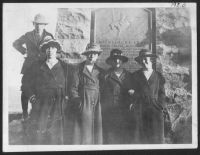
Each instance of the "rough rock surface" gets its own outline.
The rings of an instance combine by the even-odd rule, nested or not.
[[[57,25],[56,30],[56,35],[55,37],[61,42],[63,49],[64,52],[70,53],[74,52],[78,53],[82,53],[85,49],[86,46],[89,41],[90,37],[90,26],[91,14],[90,16],[91,10],[89,9],[81,9],[65,8],[62,8],[58,9]]]
[[[191,143],[192,125],[192,115],[191,111],[192,103],[191,75],[191,30],[190,26],[189,13],[187,9],[169,9],[164,8],[160,9],[156,9],[157,39],[157,54],[159,55],[158,66],[158,70],[161,70],[166,80],[165,88],[168,99],[168,109],[172,123],[172,129],[173,133],[171,136],[172,143]]]

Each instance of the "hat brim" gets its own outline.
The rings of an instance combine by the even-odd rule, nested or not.
[[[124,56],[119,56],[115,55],[117,56],[109,57],[107,58],[106,61],[107,64],[111,65],[111,63],[112,63],[114,59],[119,59],[124,63],[126,63],[128,61],[128,57]]]
[[[157,55],[155,54],[148,54],[144,56],[139,56],[135,57],[135,61],[139,63],[140,63],[142,59],[146,57],[157,58]]]
[[[50,23],[46,22],[37,22],[33,21],[33,23],[45,25],[48,25]]]
[[[103,50],[98,50],[100,51],[86,51],[82,53],[82,55],[86,55],[86,56],[90,54],[96,54],[100,55],[101,54]]]
[[[48,47],[52,46],[57,48],[57,50],[61,50],[61,46],[58,42],[54,41],[51,41],[47,42],[41,45],[41,51],[44,52],[45,52]]]

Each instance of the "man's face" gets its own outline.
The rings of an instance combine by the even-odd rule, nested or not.
[[[121,68],[122,64],[122,60],[118,58],[114,59],[113,59],[112,63],[112,67],[115,68]]]
[[[148,69],[152,69],[152,61],[150,57],[147,57],[142,60],[143,66],[144,68],[148,70]]]
[[[97,60],[99,55],[96,53],[91,53],[87,55],[87,61],[92,64],[94,64]]]
[[[57,48],[52,46],[51,48],[51,46],[47,48],[46,51],[47,59],[55,59],[57,56]]]
[[[37,33],[42,33],[46,25],[45,24],[35,23],[34,22],[35,29]]]

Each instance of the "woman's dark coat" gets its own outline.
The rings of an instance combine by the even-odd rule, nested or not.
[[[37,102],[32,106],[32,110],[30,115],[32,122],[35,121],[37,126],[35,130],[40,131],[35,135],[36,140],[36,144],[63,144],[63,130],[64,126],[63,122],[63,113],[64,107],[63,107],[65,100],[65,96],[67,95],[66,88],[66,81],[67,83],[66,75],[66,71],[58,60],[51,70],[45,62],[36,64],[33,65],[29,73],[25,76],[26,92],[29,97],[35,94],[36,96]]]
[[[129,130],[128,121],[129,113],[130,97],[128,93],[128,91],[131,87],[131,74],[127,71],[124,68],[122,73],[119,78],[114,72],[113,69],[110,69],[105,76],[104,80],[104,88],[102,94],[102,109],[103,127],[104,143],[107,144],[124,144],[129,142],[128,137],[130,137],[129,134]]]
[[[142,71],[143,70],[139,70],[134,73],[132,77],[133,87],[135,91],[135,93],[133,99],[135,104],[134,105],[134,109],[132,113],[132,120],[136,125],[132,132],[133,142],[134,143],[149,143],[156,144],[163,143],[164,139],[164,122],[162,110],[165,108],[165,94],[164,85],[165,81],[162,75],[158,72],[157,71],[153,71],[152,75],[150,77],[148,81]]]
[[[102,144],[103,139],[102,134],[102,117],[101,113],[100,92],[100,88],[102,69],[95,65],[94,66],[93,71],[90,73],[85,66],[85,61],[77,66],[74,71],[72,78],[70,90],[71,101],[74,107],[72,111],[74,114],[74,126],[73,144]]]

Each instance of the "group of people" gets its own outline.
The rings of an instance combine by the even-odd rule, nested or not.
[[[157,56],[147,49],[142,49],[139,54],[135,59],[142,67],[138,71],[131,73],[122,66],[129,61],[120,49],[111,49],[109,57],[104,61],[111,67],[107,71],[99,67],[96,63],[99,56],[103,51],[98,43],[89,43],[82,55],[86,56],[86,60],[76,65],[72,65],[65,63],[57,57],[62,48],[58,41],[43,28],[47,23],[43,15],[39,14],[34,17],[34,30],[25,34],[13,43],[14,47],[23,54],[27,54],[22,71],[23,75],[22,80],[22,95],[21,97],[26,138],[28,139],[27,143],[34,144],[151,144],[159,144],[164,142],[164,112],[166,111],[165,104],[164,78],[161,74],[153,69],[153,64]],[[32,109],[29,115],[27,110],[28,102],[32,103]],[[26,48],[22,47],[25,43]]]

